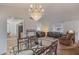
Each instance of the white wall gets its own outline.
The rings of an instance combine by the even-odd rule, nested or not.
[[[2,15],[0,15],[0,54],[2,54],[6,52],[7,46],[7,22],[6,17],[5,17]]]
[[[26,17],[25,21],[24,19],[24,32],[26,35],[26,30],[29,29],[41,30],[42,31],[46,25],[47,27],[48,25],[48,30],[50,31],[54,31],[54,28],[58,27],[62,27],[63,28],[63,24],[59,23],[60,22],[53,23],[49,21],[44,17],[46,16],[43,17],[37,21],[35,21],[29,18],[30,17]],[[60,26],[61,24],[62,26]],[[63,31],[63,29],[61,30]]]
[[[7,31],[8,33],[12,33],[13,36],[16,36],[16,24],[14,23],[8,23],[7,26]]]
[[[71,21],[65,22],[63,24],[64,30],[65,32],[69,30],[74,30],[75,32],[79,32],[79,20],[73,20],[75,21]]]

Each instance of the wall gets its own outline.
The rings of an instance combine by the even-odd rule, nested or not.
[[[12,33],[13,36],[16,36],[16,24],[14,23],[8,23],[7,26],[7,31],[8,33]]]
[[[59,23],[60,22],[55,23],[49,22],[51,21],[46,20],[46,18],[41,19],[37,21],[35,21],[31,19],[26,18],[28,19],[24,20],[24,30],[25,32],[28,28],[29,29],[42,30],[40,31],[44,30],[44,27],[48,27],[48,31],[52,31],[56,31],[56,29],[54,30],[54,28],[58,27],[63,28],[63,24]],[[61,33],[63,30],[64,29],[61,29]]]
[[[6,17],[5,17],[2,15],[0,15],[0,54],[2,54],[6,52],[7,46],[7,24]]]
[[[24,21],[24,31],[26,31],[28,29],[37,29],[38,26],[41,27],[41,31],[45,26],[48,26],[50,32],[51,30],[52,32],[54,25],[54,24],[58,24],[60,22],[53,21],[55,22],[51,21],[54,19],[51,20],[51,18],[50,20],[48,15],[47,12],[45,12],[41,19],[37,20],[39,21],[35,21],[32,19],[30,19],[29,15],[26,15],[26,17]],[[55,20],[56,20],[56,19],[55,18]]]
[[[64,30],[65,32],[69,30],[74,30],[75,32],[79,32],[79,20],[75,20],[71,21],[65,22],[63,24]]]

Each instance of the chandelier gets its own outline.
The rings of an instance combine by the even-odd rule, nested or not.
[[[30,5],[29,12],[30,16],[33,20],[37,21],[42,17],[44,10],[42,6],[40,5]]]

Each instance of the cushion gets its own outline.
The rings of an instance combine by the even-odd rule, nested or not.
[[[58,38],[62,36],[62,33],[58,32],[48,32],[47,36],[49,37]]]
[[[48,32],[47,35],[49,37],[53,37],[53,32]]]
[[[37,32],[36,33],[37,37],[45,37],[45,32],[39,31]]]

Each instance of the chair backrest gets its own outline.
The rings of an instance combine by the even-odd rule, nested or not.
[[[70,33],[67,34],[67,39],[70,40],[72,40],[73,39],[75,34],[73,32],[72,34]]]
[[[52,42],[51,45],[50,45],[46,47],[44,47],[40,49],[35,53],[38,55],[43,55],[41,54],[46,55],[56,55],[57,53],[57,49],[58,41],[54,41],[56,42]]]

